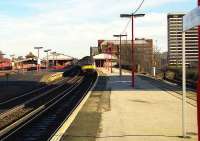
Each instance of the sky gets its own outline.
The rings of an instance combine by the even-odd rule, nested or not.
[[[125,13],[132,13],[138,6],[142,0],[0,0],[0,48],[7,56],[14,54],[17,56],[24,56],[30,51],[36,54],[35,46],[41,46],[45,49],[50,49],[59,53],[63,53],[71,56],[80,58],[89,54],[89,50],[90,46],[97,46],[97,41],[100,39],[114,39],[113,34],[127,33],[130,40],[131,36],[131,23],[128,24],[127,28],[125,28],[129,20],[125,18],[120,18],[120,14]],[[197,0],[145,0],[144,3],[138,13],[146,13],[145,17],[135,19],[135,37],[140,38],[148,38],[153,39],[155,47],[161,51],[167,51],[167,13],[176,12],[182,12],[186,13],[188,12],[197,6]],[[45,55],[43,51],[41,51],[41,56]]]

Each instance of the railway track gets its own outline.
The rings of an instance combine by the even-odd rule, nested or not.
[[[182,99],[181,94],[182,96],[182,88],[180,86],[176,85],[174,85],[168,84],[160,80],[156,80],[147,76],[139,75],[141,79],[142,78],[144,80],[150,81],[152,82],[151,84],[160,89],[165,91],[170,94],[180,99]],[[193,106],[196,106],[196,95],[195,91],[188,89],[186,96],[187,98],[187,103]]]
[[[31,100],[31,99],[41,95],[46,92],[48,91],[52,91],[50,90],[55,89],[59,87],[64,83],[68,81],[73,77],[77,75],[79,75],[80,71],[77,69],[73,69],[73,71],[70,71],[69,74],[70,77],[64,78],[60,80],[47,85],[42,87],[29,92],[18,96],[17,97],[13,97],[8,100],[4,101],[0,103],[0,112],[1,110],[0,114],[12,108],[29,100]]]
[[[70,114],[76,107],[87,93],[90,88],[93,84],[95,80],[97,75],[96,74],[87,74],[83,76],[79,76],[76,81],[72,82],[71,81],[71,86],[67,88],[61,89],[53,94],[53,95],[45,104],[40,101],[34,102],[31,104],[26,105],[30,108],[34,107],[38,107],[33,110],[32,110],[7,126],[1,129],[0,132],[0,140],[6,140],[10,141],[14,140],[16,141],[20,141],[27,140],[25,141],[34,140],[50,140],[50,139],[57,129],[62,123],[67,118],[68,118]],[[41,100],[46,101],[46,99]]]

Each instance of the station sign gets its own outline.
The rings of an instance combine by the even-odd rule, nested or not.
[[[184,16],[183,17],[183,30],[184,32],[196,26],[200,25],[200,7],[198,7],[194,9]]]

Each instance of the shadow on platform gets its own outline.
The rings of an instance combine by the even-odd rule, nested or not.
[[[117,91],[155,91],[162,91],[168,89],[175,91],[181,91],[181,87],[175,84],[169,83],[167,83],[161,80],[156,80],[152,78],[146,76],[140,75],[136,75],[135,78],[135,86],[136,87],[132,88],[132,77],[129,75],[118,76],[112,75],[114,76],[99,76],[99,80],[97,85],[94,90],[95,91],[110,91],[108,90]],[[106,83],[106,87],[105,85]],[[103,88],[102,86],[103,84]]]

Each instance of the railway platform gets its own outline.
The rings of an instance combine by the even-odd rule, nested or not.
[[[197,123],[196,106],[187,103],[187,110],[186,125],[188,138],[181,138],[182,132],[182,113],[181,100],[156,86],[157,85],[147,79],[143,79],[141,76],[137,75],[135,80],[136,84],[133,90],[131,86],[131,76],[129,72],[123,72],[123,76],[119,78],[119,73],[117,69],[114,69],[112,74],[108,71],[104,69],[99,69],[100,74],[99,81],[88,99],[68,129],[61,138],[62,141],[197,141]]]

